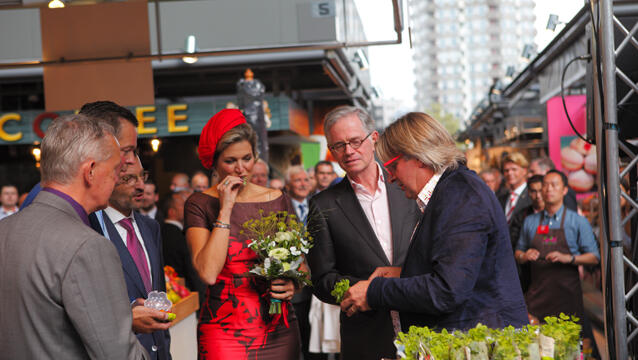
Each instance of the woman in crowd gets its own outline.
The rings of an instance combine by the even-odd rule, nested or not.
[[[216,172],[219,182],[214,186],[201,193],[194,193],[187,201],[185,207],[185,223],[186,235],[194,266],[205,283],[209,284],[204,303],[201,310],[198,328],[199,359],[298,359],[300,354],[298,324],[291,306],[285,302],[292,298],[295,288],[292,280],[276,280],[269,283],[261,279],[246,275],[257,261],[257,255],[248,247],[249,239],[240,233],[243,223],[249,219],[260,218],[260,208],[267,214],[271,211],[290,210],[289,200],[281,191],[258,186],[248,181],[257,158],[257,136],[238,109],[224,109],[211,118],[202,131],[199,146],[199,157],[205,167]],[[288,308],[288,323],[279,317],[271,317],[268,313],[270,297],[283,300]]]

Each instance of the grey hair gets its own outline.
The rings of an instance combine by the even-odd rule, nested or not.
[[[286,172],[285,179],[287,184],[291,183],[290,182],[291,177],[299,173],[303,172],[307,174],[307,173],[303,167],[304,166],[298,165],[293,165],[288,168]]]
[[[553,162],[550,158],[546,156],[544,156],[537,158],[533,159],[530,163],[530,165],[534,163],[535,163],[544,170],[547,171],[554,169],[555,169],[554,163]]]
[[[335,124],[341,119],[351,114],[355,114],[361,122],[363,128],[366,133],[369,133],[375,130],[375,122],[368,113],[364,110],[360,108],[353,106],[346,105],[342,105],[332,110],[325,116],[324,121],[324,133],[329,143],[328,135],[331,128]]]
[[[270,168],[267,162],[260,158],[258,158],[256,162],[255,163],[255,164],[260,163],[266,166],[267,172],[268,175],[270,172]]]
[[[66,185],[71,183],[77,174],[82,163],[90,159],[101,162],[109,158],[107,142],[109,137],[115,137],[115,130],[108,122],[93,119],[81,114],[61,116],[55,119],[47,129],[41,145],[41,177],[42,183],[53,182]]]

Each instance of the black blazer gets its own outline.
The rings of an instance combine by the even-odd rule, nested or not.
[[[378,266],[402,266],[409,246],[410,237],[420,214],[414,200],[407,199],[398,186],[386,182],[393,242],[393,254],[392,265],[388,260],[354,192],[348,179],[344,178],[340,183],[313,196],[310,201],[309,229],[314,239],[314,245],[307,258],[311,271],[315,295],[324,302],[336,304],[335,299],[330,295],[335,283],[344,278],[349,279],[351,285],[361,280],[366,280]],[[394,333],[389,310],[362,312],[348,318],[341,312],[341,349],[342,359],[372,359],[377,360],[382,357],[396,358],[396,349],[393,344]]]
[[[151,271],[153,290],[162,291],[166,291],[165,281],[163,268],[164,264],[162,253],[162,244],[159,224],[154,220],[135,211],[134,216],[142,237],[139,241],[143,241],[148,254],[151,266]],[[141,277],[133,259],[113,223],[103,210],[103,216],[109,238],[115,246],[121,261],[128,293],[129,301],[133,301],[137,298],[146,298],[147,296]],[[171,360],[170,349],[170,336],[169,331],[156,331],[150,334],[137,334],[137,338],[151,356],[152,359],[163,360]],[[158,350],[153,351],[154,345]]]
[[[526,186],[524,190],[518,198],[517,202],[512,213],[512,216],[518,212],[533,204],[528,194],[528,189]],[[499,202],[501,207],[501,211],[505,214],[505,207],[508,202],[510,197],[510,193],[508,192],[499,197]]]
[[[163,247],[163,252],[165,264],[174,268],[179,277],[184,277],[186,286],[189,290],[198,292],[198,296],[201,304],[204,300],[207,287],[201,280],[197,272],[194,268],[190,254],[187,245],[184,233],[174,224],[164,222],[160,225],[160,229]]]
[[[409,249],[401,274],[401,278],[375,278],[368,287],[367,300],[373,309],[394,309],[400,311],[402,328],[406,332],[411,325],[464,330],[473,327],[479,322],[490,327],[500,328],[510,325],[518,327],[528,323],[526,307],[518,278],[504,214],[494,194],[476,174],[460,164],[458,169],[445,171],[440,179],[424,212]]]

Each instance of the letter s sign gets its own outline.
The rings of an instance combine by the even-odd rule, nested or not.
[[[335,4],[334,0],[329,0],[327,1],[317,1],[312,3],[312,17],[316,18],[333,17],[335,16]]]

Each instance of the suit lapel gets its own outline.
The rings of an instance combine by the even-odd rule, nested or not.
[[[516,204],[513,213],[514,215],[522,209],[526,208],[529,204],[529,197],[528,193],[527,188],[527,186],[521,194]]]
[[[414,211],[416,206],[410,206],[406,200],[404,192],[397,187],[387,182],[386,187],[391,224],[393,248],[393,255],[392,264],[398,264],[400,257],[403,252],[404,248],[409,247],[410,239],[416,222],[412,221],[415,217]],[[408,200],[413,202],[413,200]]]
[[[115,246],[122,263],[123,270],[126,275],[130,277],[140,293],[146,295],[146,291],[141,277],[133,259],[113,223],[105,212],[103,211],[104,220],[110,239]]]
[[[153,283],[153,289],[158,289],[158,281],[163,281],[164,277],[160,275],[159,250],[155,241],[151,230],[143,219],[141,214],[134,212],[134,216],[142,237],[150,261],[151,267],[150,272],[152,277]]]
[[[347,179],[345,179],[338,184],[340,193],[336,198],[336,202],[343,212],[345,216],[352,225],[359,233],[364,241],[388,267],[390,264],[382,248],[377,237],[368,220],[350,183]]]

